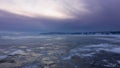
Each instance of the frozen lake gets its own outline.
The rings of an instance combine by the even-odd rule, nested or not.
[[[12,36],[7,35],[4,35],[0,36],[0,68],[120,68],[120,35],[18,35],[15,36],[11,35]]]

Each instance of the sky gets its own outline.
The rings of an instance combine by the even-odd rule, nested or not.
[[[40,32],[77,32],[98,31],[120,31],[120,0],[0,0],[0,31],[15,31]]]

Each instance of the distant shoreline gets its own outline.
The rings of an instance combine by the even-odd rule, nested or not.
[[[40,33],[40,35],[120,35],[120,31],[106,31],[104,32],[50,32],[44,33]]]

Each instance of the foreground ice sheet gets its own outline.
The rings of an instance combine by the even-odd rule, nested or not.
[[[120,68],[120,42],[119,40],[120,38],[116,36],[95,36],[69,35],[48,35],[46,36],[4,36],[0,38],[0,68]],[[111,39],[113,40],[110,40]]]

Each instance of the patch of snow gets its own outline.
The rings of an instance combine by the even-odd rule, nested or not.
[[[31,52],[33,50],[29,49],[26,49],[26,51]]]
[[[85,47],[96,48],[104,48],[112,46],[109,44],[99,44],[97,45],[90,45]]]
[[[94,53],[89,53],[87,54],[83,54],[81,55],[85,57],[89,57],[93,56]]]
[[[112,68],[116,66],[116,64],[110,63],[109,63],[105,65],[104,66]]]
[[[64,38],[60,37],[57,37],[53,39],[57,40],[62,40]]]
[[[108,62],[109,61],[105,59],[101,60],[104,62]]]
[[[70,51],[68,57],[65,57],[65,59],[70,59],[72,56],[77,55],[83,57],[90,57],[96,54],[97,53],[98,53],[102,50],[111,52],[120,53],[120,46],[118,49],[118,46],[105,43],[105,44],[89,45],[82,47],[78,47],[71,50]]]
[[[110,50],[111,52],[118,53],[120,54],[120,47],[116,48],[114,48]]]
[[[71,54],[70,56],[64,57],[63,60],[67,60],[71,59]]]
[[[7,56],[5,55],[1,56],[0,55],[0,60],[3,59],[7,58]]]
[[[120,64],[120,60],[116,61]]]
[[[113,36],[120,39],[120,35],[115,35]]]
[[[120,37],[118,36],[112,36],[116,38],[99,38],[97,39],[106,40],[112,42],[120,42]]]
[[[13,52],[9,55],[26,55],[26,53],[22,50],[17,50]]]

